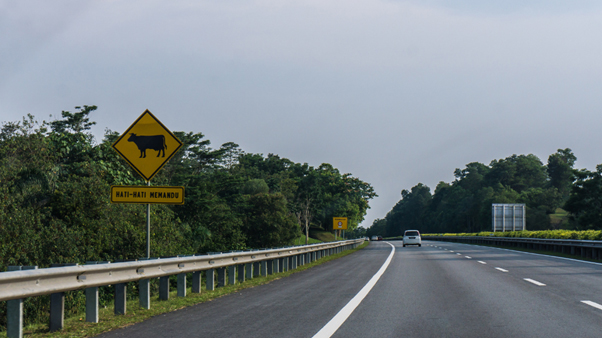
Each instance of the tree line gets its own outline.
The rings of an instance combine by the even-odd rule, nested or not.
[[[440,182],[432,194],[429,187],[420,183],[410,189],[401,191],[401,199],[387,214],[384,218],[376,219],[367,230],[366,235],[401,236],[406,229],[417,229],[424,233],[471,233],[491,230],[491,204],[496,203],[524,203],[526,207],[526,225],[528,230],[569,229],[573,230],[602,229],[602,165],[597,166],[596,171],[578,170],[574,168],[576,157],[568,147],[550,155],[547,164],[543,164],[539,158],[533,154],[525,155],[513,155],[506,158],[492,161],[487,165],[477,162],[468,163],[464,169],[455,169],[453,183]],[[559,212],[566,217],[560,220],[555,216]]]
[[[145,181],[110,147],[120,134],[106,129],[103,141],[96,144],[90,130],[95,123],[90,119],[97,106],[81,106],[73,112],[63,111],[56,120],[37,122],[32,114],[17,122],[3,122],[0,134],[0,271],[5,271],[8,265],[35,265],[46,267],[53,263],[128,260],[146,256],[146,206],[134,204],[110,204],[110,185],[146,185]],[[356,228],[366,214],[369,200],[376,195],[371,185],[326,163],[314,167],[274,155],[245,153],[236,143],[228,142],[214,150],[201,132],[174,132],[184,145],[152,180],[153,185],[185,186],[185,205],[151,205],[151,255],[156,257],[257,248],[285,246],[301,235],[307,235],[310,227],[332,230],[332,217],[348,217],[350,230]]]

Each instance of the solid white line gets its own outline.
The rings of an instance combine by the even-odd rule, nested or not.
[[[509,271],[502,268],[497,267],[494,269],[496,269],[502,272],[507,272]]]
[[[532,279],[528,278],[524,278],[525,281],[529,282],[538,286],[546,286],[546,284],[542,283]]]
[[[471,259],[473,257],[468,256],[464,256],[468,259]]]
[[[602,305],[599,304],[588,300],[583,300],[585,301],[581,301],[581,302],[598,309],[601,310],[602,310]]]
[[[387,259],[375,275],[370,280],[332,319],[317,333],[312,337],[316,338],[328,338],[332,336],[353,312],[371,290],[389,266],[395,252],[395,248],[392,244],[385,242],[391,246],[392,248],[391,252]]]
[[[482,261],[477,261],[482,264],[488,264],[486,262]]]

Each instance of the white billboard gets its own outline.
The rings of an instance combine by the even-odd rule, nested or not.
[[[525,213],[525,204],[492,204],[492,232],[501,231],[519,231],[526,230]]]

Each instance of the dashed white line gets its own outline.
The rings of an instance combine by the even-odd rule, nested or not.
[[[468,259],[472,259],[472,257],[468,256],[464,256]]]
[[[457,255],[461,255],[461,253],[457,253]]]
[[[488,264],[486,262],[482,261],[478,261],[478,263],[484,264]]]
[[[507,272],[509,271],[502,268],[496,267],[494,268],[502,272]]]
[[[540,282],[529,278],[524,278],[525,281],[529,282],[538,286],[546,286],[546,284]]]
[[[598,309],[601,310],[602,310],[602,305],[599,304],[592,301],[586,300],[582,300],[584,301],[580,301],[583,303]]]
[[[452,250],[450,250],[450,252],[455,252]]]

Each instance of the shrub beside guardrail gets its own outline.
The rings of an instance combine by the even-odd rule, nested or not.
[[[207,290],[214,290],[216,278],[218,287],[256,277],[290,270],[332,254],[355,248],[363,243],[364,239],[351,240],[273,249],[199,255],[185,257],[163,258],[114,263],[104,262],[90,262],[91,264],[54,267],[43,269],[35,267],[9,267],[9,271],[0,273],[0,301],[7,301],[7,337],[22,337],[23,317],[23,298],[51,294],[50,331],[63,329],[64,307],[64,293],[73,290],[86,289],[86,322],[98,322],[98,286],[114,285],[115,315],[126,314],[126,282],[139,281],[139,299],[141,307],[150,309],[150,279],[159,278],[159,298],[163,300],[169,298],[169,276],[177,275],[177,295],[184,298],[186,294],[186,274],[192,273],[192,292],[201,293],[201,272],[205,270],[206,286]]]

